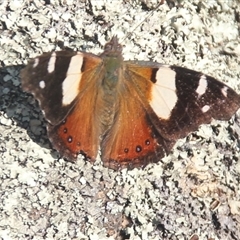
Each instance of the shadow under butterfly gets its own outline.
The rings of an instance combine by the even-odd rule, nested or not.
[[[96,159],[100,146],[101,150],[101,157],[104,166],[114,169],[141,167],[153,162],[157,162],[169,152],[177,140],[184,137],[190,132],[196,130],[202,123],[210,123],[211,119],[228,120],[240,107],[240,95],[226,85],[211,77],[195,71],[180,67],[145,61],[124,61],[122,55],[122,47],[119,43],[118,39],[115,35],[105,46],[104,52],[98,56],[90,53],[66,51],[61,51],[43,54],[29,61],[28,65],[21,71],[22,86],[24,90],[33,94],[38,101],[48,123],[48,134],[53,147],[58,150],[61,155],[71,161],[76,160],[79,152],[92,162]]]

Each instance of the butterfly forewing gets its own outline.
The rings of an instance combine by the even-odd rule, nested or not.
[[[142,97],[143,102],[147,101],[158,118],[157,122],[150,111],[149,115],[155,124],[154,124],[161,136],[167,139],[172,140],[184,137],[190,132],[196,130],[200,124],[209,123],[213,118],[219,120],[229,120],[233,114],[237,111],[240,106],[240,97],[236,92],[226,85],[211,77],[195,71],[180,67],[163,65],[162,64],[152,63],[152,67],[148,62],[139,62],[138,66],[132,65],[131,66],[130,70],[136,74],[143,76],[146,68],[151,68],[153,74],[151,78],[144,80],[151,82],[150,97]],[[133,77],[136,86],[141,86],[140,77]],[[141,94],[145,89],[140,89]]]
[[[53,124],[59,123],[64,118],[75,103],[78,97],[88,85],[88,81],[96,77],[95,74],[101,64],[101,59],[96,55],[79,52],[59,51],[61,52],[46,53],[30,61],[26,68],[23,69],[21,73],[22,83],[23,90],[33,93],[37,100],[39,101],[40,105],[44,112],[47,120]],[[83,71],[89,74],[89,78],[82,78]]]

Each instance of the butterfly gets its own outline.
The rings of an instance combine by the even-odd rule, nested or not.
[[[90,53],[69,51],[60,51],[43,54],[31,60],[21,72],[22,86],[23,90],[32,93],[38,101],[47,121],[48,136],[54,148],[64,157],[71,161],[76,161],[78,154],[83,154],[89,161],[94,162],[100,148],[103,165],[112,169],[143,167],[149,163],[156,162],[168,154],[177,140],[186,136],[191,132],[197,130],[200,124],[210,123],[212,119],[227,120],[240,108],[240,96],[231,88],[210,76],[185,68],[147,61],[123,61],[122,47],[115,35],[105,46],[103,53],[98,56]]]

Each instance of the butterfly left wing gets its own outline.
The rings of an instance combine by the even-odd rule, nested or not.
[[[196,130],[198,126],[204,123],[209,123],[212,119],[227,120],[235,113],[240,106],[240,96],[233,90],[224,84],[211,77],[195,71],[179,67],[162,65],[157,63],[147,62],[134,62],[130,61],[125,63],[122,81],[124,91],[120,91],[119,98],[120,105],[115,123],[106,135],[102,145],[102,150],[104,165],[115,169],[123,167],[131,168],[138,166],[144,166],[150,162],[158,162],[172,147],[177,139],[184,137],[190,132]],[[125,96],[133,96],[127,100]],[[111,144],[111,148],[107,147]]]
[[[97,155],[99,146],[100,124],[94,120],[99,113],[95,105],[97,96],[99,95],[99,86],[103,77],[102,60],[100,57],[89,53],[65,51],[58,52],[46,53],[31,60],[21,73],[22,82],[22,86],[24,90],[33,94],[38,101],[48,123],[48,132],[49,138],[54,148],[58,150],[62,156],[66,157],[70,160],[75,160],[80,152],[89,158],[94,161]]]

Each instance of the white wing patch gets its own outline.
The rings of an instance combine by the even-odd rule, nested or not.
[[[227,94],[228,88],[229,87],[225,86],[221,89],[221,91],[225,98],[226,97],[227,99]]]
[[[199,81],[198,88],[197,86],[196,92],[198,95],[198,97],[200,97],[206,92],[208,83],[205,75],[202,75]]]
[[[38,66],[39,62],[39,58],[35,58],[34,61],[33,68],[36,68]]]
[[[169,119],[172,110],[175,106],[177,102],[178,99],[176,93],[176,72],[168,67],[169,66],[161,66],[157,72],[156,77],[156,82],[152,87],[152,96],[150,102],[150,104],[152,108],[159,118],[165,119]]]
[[[56,54],[54,51],[51,55],[51,56],[48,63],[48,73],[52,73],[55,69],[56,55]]]
[[[42,80],[42,81],[39,82],[39,87],[42,89],[44,89],[46,85],[45,83],[46,82]]]
[[[203,113],[207,113],[205,112],[209,111],[210,107],[209,105],[204,105],[206,106],[203,106],[201,110],[202,110]]]
[[[83,57],[82,53],[78,52],[78,54],[72,57],[70,62],[68,70],[66,75],[67,75],[62,84],[62,95],[63,93],[62,105],[68,105],[75,99],[79,92],[79,85],[81,80],[82,74],[81,69],[83,62]]]

